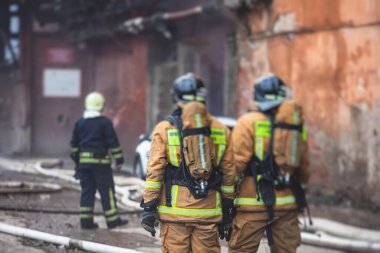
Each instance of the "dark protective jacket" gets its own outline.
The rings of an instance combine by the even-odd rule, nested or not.
[[[73,131],[71,143],[71,156],[72,158],[80,169],[110,166],[111,162],[111,156],[115,159],[117,164],[123,164],[124,160],[123,156],[116,133],[110,120],[103,116],[92,118],[80,118],[76,123]]]

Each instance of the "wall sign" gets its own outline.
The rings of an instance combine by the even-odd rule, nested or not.
[[[47,51],[47,60],[49,64],[73,64],[74,60],[74,53],[72,49],[64,48],[48,48]]]
[[[43,95],[46,97],[80,97],[81,93],[81,71],[78,69],[65,69],[53,68],[49,68],[44,70],[43,77]]]

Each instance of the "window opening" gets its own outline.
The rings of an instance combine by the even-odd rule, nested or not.
[[[0,9],[0,62],[2,66],[13,65],[17,64],[20,54],[20,44],[19,37],[20,31],[20,27],[19,4],[10,4],[2,3],[9,6],[1,6]]]

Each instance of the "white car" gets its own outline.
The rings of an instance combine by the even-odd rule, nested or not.
[[[146,135],[140,135],[140,141],[136,148],[136,153],[134,162],[133,167],[133,175],[140,178],[145,179],[147,170],[147,164],[149,156],[149,154],[151,146],[151,140],[150,136]],[[217,116],[218,117],[214,117],[232,130],[236,123],[236,119],[227,117],[223,117]]]

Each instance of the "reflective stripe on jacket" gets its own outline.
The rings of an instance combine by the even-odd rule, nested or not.
[[[220,168],[223,174],[222,185],[222,193],[209,189],[207,198],[201,199],[195,199],[188,189],[183,186],[173,185],[171,189],[172,193],[172,207],[167,207],[165,197],[164,171],[167,164],[168,163],[178,167],[181,162],[180,147],[177,129],[166,121],[160,122],[155,128],[152,135],[152,141],[147,170],[146,184],[143,197],[145,203],[156,198],[160,199],[158,210],[161,220],[183,222],[209,222],[213,223],[220,222],[222,217],[221,202],[221,196],[228,198],[233,198],[234,192],[234,179],[236,174],[234,164],[230,130],[214,118],[211,125],[213,142]]]
[[[270,131],[270,123],[266,115],[258,112],[254,112],[245,114],[238,120],[233,132],[232,136],[234,148],[234,156],[237,173],[240,179],[238,194],[235,200],[235,206],[238,207],[236,211],[264,211],[266,208],[263,202],[257,198],[255,180],[250,176],[244,177],[244,173],[254,153],[259,159],[263,159],[265,153],[269,150],[271,134]],[[296,204],[294,196],[289,187],[287,187],[281,190],[275,190],[276,198],[275,210],[285,210],[296,209]],[[297,179],[304,183],[307,183],[310,174],[309,167],[309,162],[307,145],[304,145],[304,148],[301,152],[301,165],[298,172],[299,178]]]

